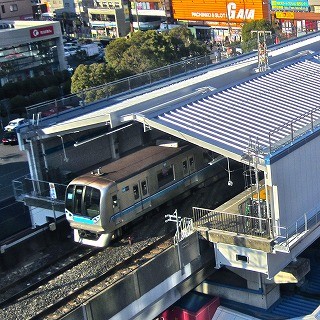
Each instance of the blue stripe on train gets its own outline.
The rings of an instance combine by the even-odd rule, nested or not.
[[[206,172],[211,167],[209,166],[206,167],[180,180],[158,192],[150,196],[139,201],[133,205],[127,208],[112,216],[111,215],[110,221],[114,221],[119,218],[120,218],[125,215],[129,214],[137,208],[152,200],[156,199],[170,192],[175,189],[176,189],[187,180],[190,179],[200,173]]]

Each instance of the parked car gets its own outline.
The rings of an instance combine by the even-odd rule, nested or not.
[[[74,48],[68,48],[64,47],[64,51],[65,57],[67,57],[71,56],[76,55],[79,50]]]
[[[9,131],[7,132],[15,130],[18,126],[23,124],[27,121],[26,120],[25,118],[16,118],[18,119],[11,120],[8,124],[8,125],[4,127],[4,131]]]
[[[18,143],[18,139],[16,133],[12,132],[6,132],[3,137],[2,140],[3,145],[17,145]]]

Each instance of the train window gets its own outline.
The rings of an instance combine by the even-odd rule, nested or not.
[[[189,158],[189,162],[190,172],[193,172],[195,170],[195,166],[194,157],[193,156]]]
[[[144,196],[148,194],[148,192],[147,181],[145,180],[143,181],[141,181],[141,185],[142,195]]]
[[[83,190],[83,186],[76,186],[75,190],[74,209],[74,213],[77,214],[81,215],[82,213],[82,200]]]
[[[126,186],[122,188],[122,192],[126,192],[129,191],[129,186]]]
[[[134,198],[135,200],[139,199],[140,195],[139,194],[139,190],[138,185],[134,185],[133,188],[133,192]]]
[[[113,195],[112,198],[112,202],[113,208],[117,208],[118,206],[118,202],[117,195]]]
[[[159,188],[173,181],[174,181],[174,174],[173,167],[169,166],[171,167],[165,167],[160,171],[157,173],[158,185]]]
[[[85,196],[85,211],[86,209],[85,215],[89,216],[90,217],[95,217],[95,216],[99,215],[100,209],[99,211],[100,203],[100,191],[94,188],[90,187],[86,187]]]
[[[188,171],[187,162],[185,159],[182,164],[183,166],[183,174],[184,176],[188,174]]]
[[[65,202],[66,208],[69,212],[74,213],[73,207],[74,193],[74,187],[73,185],[69,185],[66,192],[66,200]]]

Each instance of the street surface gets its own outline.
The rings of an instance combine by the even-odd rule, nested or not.
[[[12,180],[23,176],[29,173],[29,169],[28,166],[26,153],[19,150],[19,146],[3,145],[1,142],[0,147],[0,201],[13,196],[14,195],[13,190],[12,184]]]

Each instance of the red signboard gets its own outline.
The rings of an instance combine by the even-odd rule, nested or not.
[[[30,29],[30,34],[31,38],[37,38],[54,34],[54,30],[53,26],[48,26],[46,27],[42,27]]]

